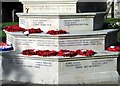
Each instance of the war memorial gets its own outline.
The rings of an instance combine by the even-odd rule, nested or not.
[[[119,52],[114,52],[108,51],[114,49],[117,42],[117,35],[118,29],[102,29],[105,12],[96,12],[76,13],[76,6],[77,0],[19,0],[23,3],[24,13],[16,13],[19,18],[19,26],[7,27],[4,30],[7,36],[6,43],[10,45],[15,49],[11,51],[6,51],[2,53],[0,63],[2,64],[0,69],[2,73],[1,80],[7,80],[24,82],[28,82],[38,84],[88,84],[113,83],[117,84],[119,75],[117,69],[117,59],[119,56]]]

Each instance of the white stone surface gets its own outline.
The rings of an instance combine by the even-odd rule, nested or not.
[[[23,9],[24,13],[76,13],[76,6],[77,0],[21,0],[19,1],[23,3]]]
[[[18,0],[21,2],[26,1],[24,2],[29,2],[29,3],[33,1],[34,3],[34,1],[45,2],[53,2],[51,1],[56,2],[62,2],[60,3],[65,2],[70,2],[79,1],[77,0]]]
[[[116,44],[116,41],[113,41],[117,38],[115,37],[108,37],[112,35],[116,36],[114,35],[118,32],[115,30],[105,30],[103,31],[97,31],[93,32],[93,30],[91,33],[89,32],[85,34],[85,32],[81,32],[81,34],[72,34],[62,35],[54,36],[46,34],[32,34],[28,36],[26,36],[22,33],[18,32],[20,33],[12,33],[6,32],[7,36],[7,43],[9,44],[13,44],[13,46],[17,52],[21,53],[23,50],[30,49],[48,50],[55,50],[57,51],[63,49],[73,50],[82,49],[91,49],[95,51],[99,51],[106,50],[104,49],[114,44]],[[110,39],[111,41],[111,42],[109,41]]]
[[[91,60],[75,61],[61,62],[59,67],[62,67],[58,70],[60,71],[59,76],[59,85],[60,83],[64,84],[69,83],[69,84],[82,83],[86,83],[86,84],[98,82],[100,81],[100,82],[104,81],[102,82],[109,81],[117,81],[118,79],[118,74],[116,70],[117,69],[112,67],[114,66],[115,68],[116,64],[116,63],[115,59],[111,58],[113,59],[99,59],[95,60],[97,59]]]
[[[95,83],[110,82],[114,82],[118,83],[117,61],[118,53],[107,52],[99,53],[99,52],[95,55],[91,57],[87,57],[83,56],[79,57],[71,57],[73,58],[67,57],[47,57],[31,56],[31,57],[20,54],[23,50],[29,49],[50,50],[54,50],[67,49],[71,50],[84,49],[91,49],[97,51],[101,51],[105,50],[105,48],[112,44],[116,43],[115,39],[116,35],[115,36],[116,31],[114,30],[111,31],[109,30],[104,31],[106,32],[100,31],[97,32],[92,30],[99,30],[95,28],[100,25],[101,21],[95,21],[101,19],[102,21],[103,17],[103,13],[99,18],[94,18],[97,16],[96,13],[84,13],[76,14],[76,4],[77,0],[21,0],[19,1],[23,3],[23,9],[24,13],[17,13],[17,14],[19,18],[19,26],[27,29],[34,28],[40,28],[45,32],[41,34],[33,34],[28,36],[24,36],[22,32],[12,33],[6,32],[7,36],[7,43],[9,44],[13,44],[14,49],[15,47],[15,52],[7,52],[2,55],[0,60],[0,64],[2,64],[2,68],[0,65],[0,69],[3,71],[2,78],[4,80],[9,80],[26,82],[42,84],[81,84],[85,83],[86,84]],[[59,30],[61,29],[65,30],[71,34],[69,34],[54,36],[44,34],[49,30]]]
[[[49,84],[57,84],[58,80],[58,63],[56,62],[45,61],[39,60],[22,59],[18,58],[20,59],[18,59],[4,58],[3,61],[3,80],[11,80],[16,81],[29,82],[34,83]]]
[[[20,52],[24,51],[22,50],[31,49],[47,50],[58,50],[56,51],[63,49],[73,50],[82,49],[91,49],[96,51],[97,50],[105,50],[105,35],[95,36],[97,35],[92,35],[88,36],[78,35],[76,39],[76,36],[62,36],[64,37],[60,36],[62,37],[58,36],[43,36],[45,35],[41,36],[37,36],[39,35],[33,36],[16,35],[8,34],[7,32],[7,43],[9,44],[13,44],[13,46],[15,49],[15,51]]]
[[[117,14],[118,12],[117,17],[120,18],[120,0],[118,0],[118,5]]]
[[[16,56],[11,52],[9,53],[4,53],[3,56],[3,80],[9,80],[18,81],[35,83],[42,84],[82,84],[84,83],[85,84],[95,83],[112,82],[118,83],[117,63],[117,59],[118,53],[105,52],[101,57],[99,52],[98,56],[89,57],[65,58],[57,58],[48,57],[50,58],[44,57],[33,57],[35,56],[30,57],[21,55],[16,55]]]
[[[94,13],[89,13],[73,14],[31,14],[17,13],[17,14],[19,17],[19,25],[20,27],[28,29],[33,28],[41,28],[41,31],[42,29],[45,33],[46,32],[50,30],[58,30],[62,29],[68,31],[66,32],[71,32],[86,31],[92,31],[94,26],[93,23],[94,25],[94,18],[96,14]]]

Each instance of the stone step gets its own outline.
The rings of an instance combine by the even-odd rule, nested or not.
[[[24,50],[29,49],[48,50],[54,50],[58,51],[62,49],[73,50],[84,49],[88,49],[88,50],[90,49],[96,51],[104,50],[108,47],[112,45],[115,45],[117,42],[117,30],[112,30],[112,29],[110,30],[93,31],[89,32],[82,32],[78,34],[63,34],[54,36],[52,35],[42,33],[44,34],[30,34],[29,36],[25,36],[22,32],[13,32],[15,33],[10,32],[6,32],[7,36],[7,42],[8,44],[12,44],[16,52],[20,53]]]
[[[64,60],[59,62],[59,58],[55,61],[53,57],[52,59],[54,60],[44,60],[48,58],[46,57],[43,58],[39,57],[41,59],[36,59],[35,57],[14,55],[15,54],[11,52],[7,54],[7,51],[4,55],[3,53],[0,61],[2,62],[2,79],[10,81],[9,80],[21,82],[25,82],[37,84],[94,84],[92,83],[97,84],[104,83],[108,84],[109,83],[118,84],[118,75],[119,77],[117,70],[117,61],[118,53],[114,53],[108,52],[108,53],[105,59],[104,57],[103,59],[104,55],[101,55],[101,58],[92,59],[92,57],[88,57],[90,58],[85,60],[80,59],[74,60]],[[113,54],[112,58],[111,55],[111,54]],[[71,59],[75,59],[77,58],[73,58]],[[79,58],[81,58],[80,56]]]
[[[49,31],[50,30],[58,30],[62,29],[65,30],[70,33],[73,32],[75,33],[83,31],[88,31],[99,30],[103,28],[103,24],[104,18],[105,13],[103,12],[99,12],[95,13],[72,13],[70,14],[66,13],[56,14],[50,13],[52,14],[46,13],[38,13],[40,14],[32,13],[17,13],[17,14],[19,18],[19,25],[20,27],[28,29],[33,28],[40,28],[45,32]]]

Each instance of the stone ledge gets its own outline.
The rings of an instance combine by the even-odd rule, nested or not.
[[[41,36],[46,37],[44,36],[49,37],[60,37],[64,36],[62,37],[69,36],[67,37],[74,36],[81,36],[79,35],[83,36],[94,35],[105,35],[109,33],[118,31],[118,29],[105,29],[107,30],[103,30],[91,31],[85,31],[77,32],[73,33],[75,32],[71,32],[68,34],[62,34],[58,35],[60,34],[56,35],[52,35],[44,33],[44,32],[39,34],[37,33],[33,34],[35,33],[32,34],[29,34],[29,36]],[[17,35],[19,36],[23,36],[25,35],[21,32],[8,32],[4,30],[5,33],[17,36]]]
[[[119,56],[119,52],[114,52],[102,51],[98,51],[97,54],[94,55],[89,57],[85,56],[77,57],[66,57],[58,56],[44,57],[35,55],[31,56],[24,55],[20,54],[16,54],[16,52],[14,51],[6,51],[8,52],[4,52],[2,53],[1,51],[1,53],[4,59],[4,56],[6,58],[21,59],[25,59],[38,60],[51,61],[55,62],[53,61],[57,62],[55,61],[60,62],[75,61],[77,61],[82,60],[80,61],[85,60],[101,59],[114,58],[117,58]]]
[[[84,84],[95,84],[111,82],[115,84],[118,83],[118,75],[119,77],[117,70],[117,58],[109,58],[109,55],[108,58],[97,59],[81,60],[74,60],[58,61],[53,61],[41,59],[33,59],[29,57],[30,58],[23,58],[16,56],[14,56],[8,55],[15,58],[12,58],[8,57],[2,58],[3,74],[3,80],[9,80],[25,82],[29,82],[39,84]],[[9,75],[6,75],[7,74]],[[16,78],[17,77],[19,78]]]
[[[99,12],[97,13],[36,13],[38,14],[34,13],[16,13],[18,16],[22,16],[20,15],[25,16],[31,16],[29,15],[34,16],[40,16],[38,15],[49,16],[49,15],[52,16],[56,16],[54,15],[59,16],[64,16],[62,15],[70,16],[68,15],[75,16],[79,15],[82,16],[95,16],[96,14],[100,14],[100,13],[104,14],[106,12]]]

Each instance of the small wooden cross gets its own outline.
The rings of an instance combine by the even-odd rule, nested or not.
[[[29,9],[30,8],[26,8],[26,13],[28,13]]]

